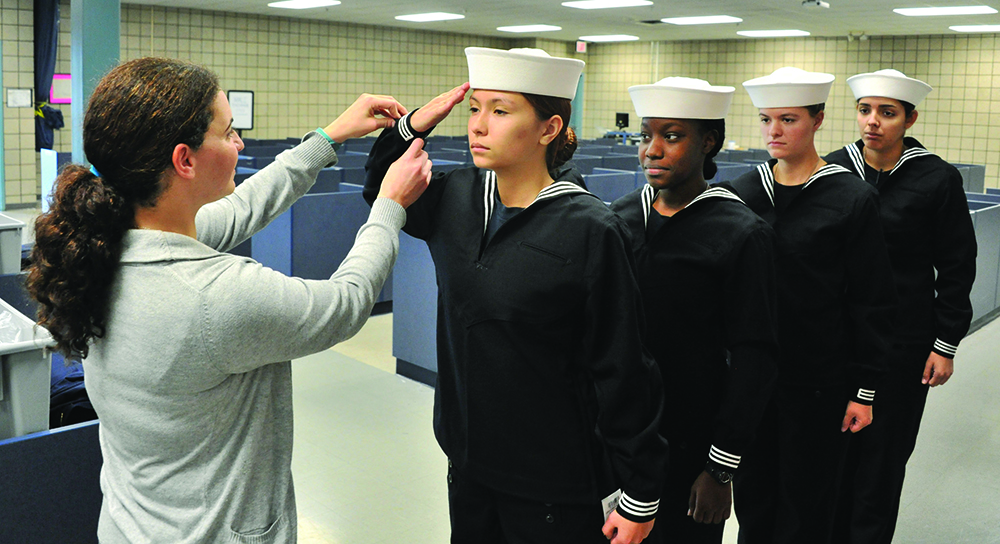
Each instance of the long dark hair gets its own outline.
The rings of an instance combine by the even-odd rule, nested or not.
[[[220,88],[217,76],[203,67],[171,59],[141,58],[116,66],[99,83],[90,100],[84,121],[83,149],[99,176],[83,165],[71,164],[61,171],[56,181],[49,211],[35,220],[35,240],[26,282],[29,293],[39,302],[38,322],[49,330],[57,343],[57,349],[68,356],[87,357],[91,340],[105,336],[110,288],[119,267],[123,237],[135,224],[136,208],[153,206],[164,189],[163,174],[171,165],[174,146],[183,143],[198,150],[213,119],[213,105]]]
[[[569,125],[572,109],[570,99],[526,93],[521,93],[536,111],[537,118],[541,121],[546,121],[556,114],[562,119],[563,128],[554,140],[547,146],[546,155],[547,167],[551,172],[571,159],[577,147],[577,138],[575,132]]]

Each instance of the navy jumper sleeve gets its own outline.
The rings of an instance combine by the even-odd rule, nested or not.
[[[420,133],[415,132],[409,121],[413,113],[418,110],[413,110],[396,122],[395,126],[384,129],[371,149],[365,166],[366,178],[363,193],[365,200],[371,205],[377,197],[384,178],[390,166],[405,153],[415,138],[425,138],[433,129]],[[407,208],[407,221],[403,231],[417,238],[426,240],[433,230],[436,218],[435,209],[447,182],[447,173],[434,172],[428,187],[418,200]]]
[[[936,293],[934,308],[936,335],[933,351],[947,358],[954,358],[959,343],[968,331],[973,313],[969,296],[975,279],[977,247],[974,229],[959,171],[949,165],[946,187],[940,206],[934,215],[932,256],[937,275],[934,286]]]
[[[845,251],[846,276],[847,284],[845,296],[851,332],[854,343],[851,360],[847,362],[849,392],[854,402],[869,405],[873,403],[877,384],[886,371],[885,364],[893,329],[892,317],[897,303],[896,290],[879,216],[876,191],[872,190],[867,197],[860,199],[854,210],[853,232],[848,233]]]
[[[658,432],[664,399],[662,383],[658,367],[639,341],[644,328],[638,284],[635,275],[635,265],[624,227],[616,217],[615,222],[593,239],[587,274],[589,291],[585,306],[584,340],[580,353],[588,366],[595,385],[598,406],[597,423],[598,431],[606,447],[612,471],[623,492],[618,508],[619,514],[632,521],[645,522],[655,518],[658,507],[668,446]]]
[[[720,469],[731,472],[738,468],[742,453],[752,440],[777,380],[778,337],[777,328],[775,266],[773,256],[774,233],[769,227],[751,231],[730,268],[730,273],[724,286],[726,304],[723,336],[730,354],[730,369],[725,386],[725,393],[716,422],[712,445],[708,454],[710,462]]]

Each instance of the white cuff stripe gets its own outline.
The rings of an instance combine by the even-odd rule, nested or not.
[[[655,515],[658,509],[659,500],[651,502],[642,502],[632,499],[626,494],[623,491],[618,506],[628,513],[638,517],[649,517]]]
[[[710,460],[722,465],[735,469],[737,469],[741,460],[741,456],[731,454],[717,448],[713,445],[710,449],[709,456]]]
[[[868,401],[873,401],[875,396],[875,390],[866,390],[860,387],[857,394],[857,398]]]
[[[934,343],[934,349],[946,354],[951,355],[953,359],[953,357],[957,351],[958,347],[947,343],[937,338]]]
[[[414,138],[414,134],[413,134],[409,125],[409,118],[412,113],[411,112],[401,118],[397,123],[399,130],[400,134],[404,140],[408,142]]]

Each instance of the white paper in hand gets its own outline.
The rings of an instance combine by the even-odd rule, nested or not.
[[[602,501],[602,505],[604,512],[604,518],[606,522],[612,512],[617,508],[621,495],[621,491],[620,489],[605,497]]]

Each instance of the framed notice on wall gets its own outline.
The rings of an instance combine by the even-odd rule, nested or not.
[[[254,97],[254,92],[245,90],[229,90],[227,95],[233,114],[233,128],[240,130],[249,130],[253,129]]]

